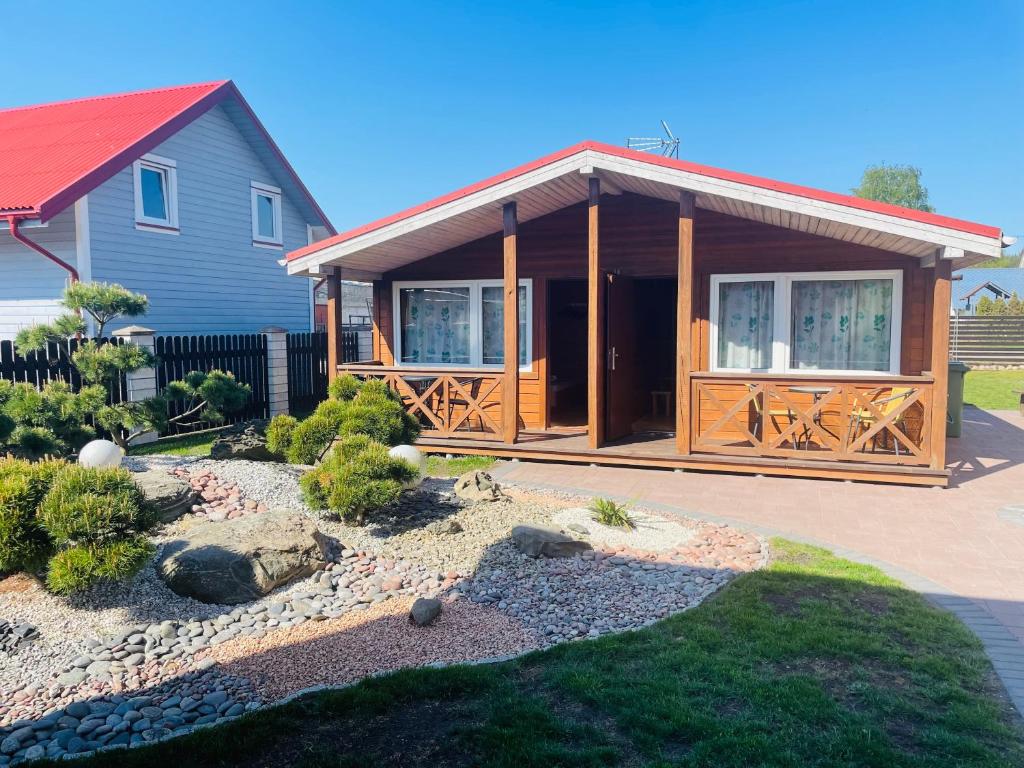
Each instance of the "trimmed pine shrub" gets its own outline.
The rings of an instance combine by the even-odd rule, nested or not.
[[[289,462],[299,464],[314,464],[329,446],[334,438],[338,433],[338,428],[331,420],[323,416],[313,415],[303,421],[294,429],[290,446],[286,455]]]
[[[284,459],[287,455],[292,442],[294,431],[300,422],[295,417],[284,414],[279,414],[270,421],[266,431],[267,445],[268,450]]]
[[[100,580],[119,581],[129,578],[139,571],[153,554],[156,547],[144,536],[140,534],[121,540],[99,545],[78,545],[61,551],[50,560],[46,576],[47,589],[57,594],[68,595],[85,590]]]
[[[321,402],[314,411],[313,416],[318,416],[327,419],[334,427],[337,430],[342,423],[348,410],[351,406],[349,402],[329,399]]]
[[[329,383],[328,390],[329,397],[334,400],[341,401],[349,401],[354,398],[361,388],[362,384],[356,377],[350,374],[343,374]]]
[[[371,445],[370,439],[363,435],[354,435],[343,439],[335,447],[330,456],[326,457],[324,462],[300,478],[299,482],[306,504],[312,508],[321,510],[327,508],[333,480],[340,465],[352,459]]]
[[[154,520],[142,493],[133,481],[129,472],[121,468],[105,469],[86,468],[78,465],[68,465],[58,474],[39,507],[39,519],[58,545],[71,546],[84,543],[97,545],[119,540],[145,530],[153,524]]]
[[[416,418],[408,413],[398,397],[382,381],[370,381],[365,383],[346,410],[340,425],[340,433],[344,435],[363,434],[377,442],[390,446],[402,444],[411,444],[419,436],[420,426]]]
[[[16,459],[0,459],[0,573],[22,570],[35,571],[40,569],[54,550],[54,542],[38,520],[37,509],[56,473],[66,466],[63,461],[45,461],[34,463]]]

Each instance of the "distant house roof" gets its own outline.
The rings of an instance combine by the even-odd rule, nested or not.
[[[676,201],[681,188],[695,193],[698,207],[814,233],[827,231],[829,236],[921,257],[932,256],[940,245],[960,254],[968,265],[999,254],[1002,232],[996,227],[787,183],[591,141],[585,141],[419,205],[288,253],[289,273],[313,273],[323,265],[341,266],[343,275],[359,280],[496,231],[498,218],[494,211],[501,202],[516,199],[521,222],[587,199],[587,175],[598,174],[608,188]]]
[[[286,191],[290,192],[309,221],[319,221],[333,233],[333,227],[231,80],[224,80],[0,110],[0,216],[14,215],[23,218],[37,218],[45,222],[216,105],[221,104]]]
[[[954,274],[954,278],[961,278],[953,283],[952,296],[952,304],[954,308],[961,307],[972,297],[980,291],[987,288],[997,295],[1009,297],[1015,292],[1019,297],[1024,298],[1024,269],[1010,267],[1006,268],[970,268],[958,271]]]

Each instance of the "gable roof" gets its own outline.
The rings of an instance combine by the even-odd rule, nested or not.
[[[994,293],[1003,293],[1008,297],[1015,293],[1024,299],[1024,269],[1012,267],[1004,268],[968,268],[954,273],[955,282],[952,293],[952,303],[954,307],[963,306],[967,299],[986,287],[990,287]]]
[[[967,264],[998,254],[1002,234],[998,228],[954,218],[792,184],[591,141],[585,141],[393,215],[288,253],[289,273],[314,272],[319,265],[346,263],[351,275],[379,273],[424,256],[430,247],[442,250],[497,231],[499,219],[493,210],[512,198],[518,201],[521,222],[586,199],[586,174],[597,173],[608,189],[677,200],[680,188],[695,192],[698,207],[922,257],[933,255],[938,247],[950,247],[952,255],[968,254]]]
[[[243,134],[285,188],[290,191],[309,221],[319,221],[334,233],[328,219],[230,79],[210,82],[4,109],[0,110],[0,216],[14,215],[23,218],[37,218],[45,222],[216,105],[222,103]]]

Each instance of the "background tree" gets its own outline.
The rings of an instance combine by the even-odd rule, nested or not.
[[[881,164],[867,167],[864,172],[859,186],[851,190],[854,195],[858,197],[892,204],[928,212],[935,212],[929,201],[928,192],[921,182],[921,170],[911,165],[891,165]]]

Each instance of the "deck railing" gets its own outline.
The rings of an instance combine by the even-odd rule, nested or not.
[[[502,439],[502,411],[501,404],[504,385],[504,372],[491,369],[449,369],[441,371],[434,369],[357,364],[339,366],[339,373],[349,373],[364,379],[381,379],[401,397],[407,411],[420,420],[423,435],[451,438]]]
[[[930,433],[933,380],[926,376],[874,376],[869,378],[711,373],[693,373],[691,379],[691,417],[692,451],[702,453],[796,459],[851,461],[901,465],[930,465]]]

